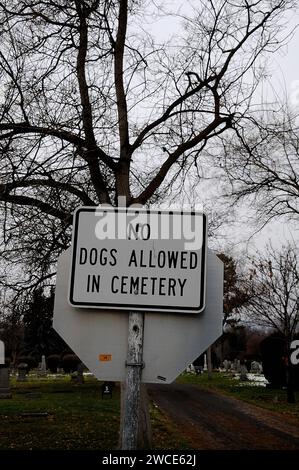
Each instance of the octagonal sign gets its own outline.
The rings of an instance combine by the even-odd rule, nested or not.
[[[143,358],[145,365],[142,374],[142,381],[146,383],[170,383],[191,363],[212,344],[222,333],[223,303],[223,264],[212,251],[208,249],[207,256],[206,301],[205,309],[201,314],[185,315],[155,312],[145,313]],[[68,290],[71,259],[71,250],[69,249],[61,255],[58,262],[53,324],[54,328],[88,368],[99,380],[116,381],[124,381],[126,376],[126,364],[128,337],[128,312],[117,310],[84,309],[71,306],[68,301]]]

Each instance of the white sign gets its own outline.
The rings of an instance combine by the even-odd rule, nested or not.
[[[150,312],[145,315],[144,328],[143,360],[145,364],[142,374],[142,381],[146,383],[170,383],[191,363],[213,343],[222,333],[223,307],[223,262],[209,249],[207,255],[207,283],[206,306],[201,315],[178,315],[162,312]],[[101,310],[100,315],[91,309],[80,309],[72,307],[67,301],[68,283],[68,278],[71,261],[71,249],[61,255],[58,261],[53,324],[54,328],[89,369],[99,380],[110,381],[124,381],[126,376],[126,362],[128,342],[128,319],[129,313],[118,310]]]
[[[69,298],[71,305],[79,307],[126,310],[192,313],[197,313],[203,310],[205,306],[206,216],[200,212],[149,211],[141,208],[116,208],[100,206],[98,207],[82,207],[76,210],[74,217],[71,276]]]

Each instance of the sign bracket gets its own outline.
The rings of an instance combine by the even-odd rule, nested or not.
[[[138,363],[130,363],[126,361],[125,363],[126,367],[141,367],[143,369],[145,367],[145,363],[144,362]]]

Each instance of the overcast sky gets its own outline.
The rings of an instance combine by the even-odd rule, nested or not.
[[[259,90],[259,93],[256,98],[257,102],[265,101],[270,102],[277,98],[283,101],[287,100],[289,104],[293,109],[297,108],[299,113],[299,62],[298,58],[299,42],[299,28],[297,28],[288,44],[275,53],[268,56],[269,63],[268,66],[269,73]],[[257,248],[261,248],[270,238],[274,246],[279,246],[283,240],[291,239],[299,244],[299,227],[281,220],[273,223],[260,233],[252,237],[251,236],[254,232],[254,226],[249,223],[248,214],[247,209],[241,216],[241,221],[234,227],[228,226],[226,233],[227,239],[225,243],[227,245],[234,246],[237,251],[241,251],[247,249],[253,251]],[[150,29],[154,33],[155,37],[162,41],[167,40],[176,35],[182,21],[179,17],[169,16],[158,20],[153,14],[158,0],[153,0],[149,3],[146,29]],[[190,8],[190,3],[194,2],[199,0],[184,0],[163,0],[162,4],[165,11],[172,11],[182,14]],[[287,20],[289,31],[293,30],[299,22],[299,14],[293,12]],[[1,89],[0,91],[0,102],[1,100]],[[202,188],[199,188],[199,194]]]
[[[298,58],[299,44],[299,13],[292,12],[286,20],[289,32],[294,31],[288,42],[288,43],[276,52],[268,56],[268,75],[260,88],[256,97],[256,102],[273,102],[273,100],[287,101],[289,105],[294,109],[298,109],[299,115],[299,62]],[[226,240],[219,240],[213,245],[219,247],[224,245],[233,252],[248,252],[253,253],[257,250],[263,250],[263,248],[270,240],[274,248],[278,248],[288,240],[299,244],[299,224],[291,223],[281,219],[268,225],[260,232],[254,235],[254,225],[249,217],[247,209],[245,210],[234,227],[228,226],[226,230]],[[179,29],[181,20],[172,16],[150,22],[150,28],[157,38],[161,38],[161,41],[169,39]],[[179,0],[163,1],[163,7],[165,11],[174,11],[182,13],[188,8],[188,2]]]
[[[298,58],[299,44],[299,12],[293,14],[289,22],[290,31],[296,28],[287,45],[269,57],[269,75],[262,87],[262,98],[266,101],[270,102],[275,99],[280,99],[283,103],[286,99],[291,108],[299,113],[299,62]],[[239,228],[235,236],[235,241],[237,250],[247,249],[252,253],[256,248],[261,250],[270,239],[274,248],[279,248],[279,246],[289,240],[299,245],[299,220],[297,224],[283,220],[279,220],[271,223],[260,233],[250,238],[253,232],[250,225],[247,227],[245,223],[239,224]],[[243,214],[243,220],[246,221],[246,214]]]

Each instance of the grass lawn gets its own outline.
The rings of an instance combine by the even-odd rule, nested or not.
[[[80,449],[85,450],[92,449],[99,450],[116,449],[118,445],[119,419],[120,413],[120,389],[118,385],[113,388],[113,398],[101,398],[101,384],[94,377],[88,377],[83,385],[77,385],[71,382],[70,376],[42,379],[30,378],[28,382],[23,383],[12,381],[12,399],[0,399],[0,450],[19,449],[25,450],[36,449],[56,449],[71,450]],[[188,442],[180,437],[180,433],[169,419],[156,409],[152,408],[151,413],[154,449],[180,449],[188,448]],[[45,415],[38,416],[38,412]]]
[[[39,379],[32,377],[27,382],[23,383],[12,381],[12,399],[0,399],[0,450],[15,449],[27,450],[32,449],[55,449],[72,450],[79,449],[110,450],[117,449],[118,441],[120,406],[120,390],[118,383],[114,386],[112,398],[101,399],[101,383],[92,377],[87,377],[83,385],[77,385],[71,382],[70,376],[56,378]],[[297,404],[290,404],[286,403],[286,391],[271,390],[261,386],[253,386],[248,383],[234,379],[230,374],[213,373],[211,381],[205,373],[200,375],[182,374],[177,382],[194,384],[201,387],[213,389],[261,407],[299,417],[299,393],[297,392]],[[152,406],[151,415],[153,438],[153,449],[190,449],[191,445],[181,434],[179,428],[158,409]]]
[[[188,383],[198,385],[202,387],[217,390],[228,395],[263,408],[288,414],[299,418],[299,392],[296,392],[296,404],[291,404],[287,403],[287,399],[286,390],[272,390],[260,385],[255,384],[251,382],[242,382],[238,379],[234,378],[232,374],[215,372],[212,375],[211,379],[208,378],[208,374],[206,373],[198,375],[186,373],[183,374],[176,380],[181,383]]]

